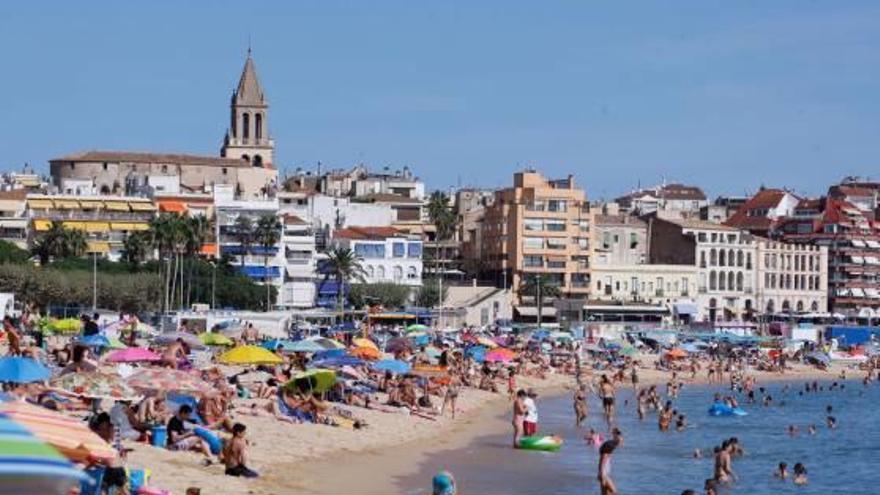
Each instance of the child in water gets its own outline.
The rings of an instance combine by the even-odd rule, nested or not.
[[[585,438],[588,444],[592,446],[597,449],[601,446],[604,440],[601,434],[597,432],[591,428],[588,433],[588,434]]]

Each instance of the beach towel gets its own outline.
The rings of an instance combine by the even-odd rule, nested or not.
[[[277,397],[278,410],[284,415],[298,420],[304,422],[314,422],[314,416],[310,413],[305,413],[298,409],[292,408],[286,404],[282,397],[280,391]]]

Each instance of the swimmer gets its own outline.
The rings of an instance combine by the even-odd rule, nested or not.
[[[793,470],[794,477],[793,482],[797,485],[804,485],[808,484],[807,471],[805,467],[802,463],[796,463]]]
[[[591,428],[589,431],[588,435],[584,437],[588,444],[593,446],[593,447],[598,449],[602,444],[604,440],[602,435]]]
[[[783,462],[780,462],[776,471],[774,472],[774,476],[782,480],[788,479],[787,463]]]
[[[833,416],[828,416],[826,419],[826,424],[829,429],[836,429],[837,425],[836,418]]]
[[[676,431],[682,432],[680,431],[682,431],[686,428],[687,424],[686,418],[684,414],[680,414],[678,417],[676,425]]]
[[[700,459],[703,457],[702,450],[699,448],[695,448],[692,454],[692,458],[696,459]]]
[[[614,452],[623,442],[623,436],[621,432],[617,427],[612,430],[612,439],[607,441],[602,444],[599,450],[600,455],[598,467],[598,474],[597,478],[600,486],[600,491],[601,495],[612,495],[617,493],[616,487],[610,475],[610,465],[612,456]]]
[[[798,434],[798,427],[795,425],[789,425],[788,430],[789,435],[792,437],[796,437]]]
[[[812,424],[808,426],[808,431],[810,435],[816,435],[817,431],[817,428],[815,424]]]
[[[705,480],[704,485],[704,495],[718,495],[717,488],[717,482],[711,478]]]

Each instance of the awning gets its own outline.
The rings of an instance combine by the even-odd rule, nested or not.
[[[85,222],[85,230],[88,232],[108,232],[110,229],[109,223],[105,222]]]
[[[139,202],[133,201],[129,203],[130,208],[134,211],[155,211],[155,207],[152,203],[146,202]]]
[[[688,301],[678,302],[674,303],[673,307],[676,314],[681,315],[696,315],[698,312],[698,307],[694,302]]]
[[[105,201],[104,206],[107,210],[118,211],[130,211],[128,202],[122,201]]]
[[[187,206],[183,202],[177,201],[159,201],[159,209],[164,212],[179,213],[187,213]]]
[[[93,253],[104,254],[109,253],[110,249],[109,243],[105,241],[87,241],[87,253]]]
[[[214,243],[206,243],[201,246],[200,253],[201,255],[210,256],[217,256],[217,245]]]
[[[537,316],[537,307],[527,306],[518,306],[515,308],[521,316]],[[556,315],[556,308],[552,306],[543,306],[541,312],[543,316],[549,316],[551,317]]]
[[[75,200],[65,200],[55,199],[54,204],[55,208],[62,209],[79,209],[80,207],[79,201]]]
[[[141,231],[149,229],[149,224],[145,223],[121,222],[111,222],[111,230],[122,231]]]
[[[103,201],[95,200],[80,200],[81,208],[86,209],[102,209],[104,205]]]
[[[78,221],[63,221],[63,225],[65,229],[81,230],[86,231],[86,226],[88,222]]]
[[[864,258],[860,256],[854,256],[856,255],[852,256],[851,257],[852,262],[859,264],[864,264]]]
[[[880,243],[876,242],[878,241],[869,240],[867,241],[866,242],[867,246],[873,248],[880,248]]]
[[[52,222],[48,220],[33,220],[34,229],[37,231],[47,231],[50,229]]]
[[[31,209],[53,209],[53,204],[51,200],[43,199],[29,199],[27,202],[27,206]]]

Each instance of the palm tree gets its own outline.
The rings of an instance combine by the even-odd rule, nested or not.
[[[65,258],[82,256],[88,251],[88,244],[85,234],[82,230],[74,229],[64,229],[64,234],[61,243],[61,256]]]
[[[456,221],[456,216],[449,204],[449,198],[443,191],[435,191],[430,195],[427,207],[428,215],[436,230],[436,242],[442,247],[442,242],[452,238],[455,231]],[[441,251],[440,256],[436,258],[437,262],[435,266],[439,276],[439,264],[446,259],[445,252],[445,248],[441,247]]]
[[[233,235],[241,247],[240,264],[243,272],[245,264],[245,259],[250,247],[253,245],[255,239],[254,224],[253,219],[243,214],[236,219],[233,229]]]
[[[191,301],[193,270],[196,256],[201,252],[202,247],[209,237],[211,227],[210,220],[205,216],[201,215],[197,215],[186,218],[184,232],[185,243],[184,250],[186,258],[190,259],[188,274],[188,288],[185,292],[187,305],[188,307]]]
[[[147,257],[151,248],[152,242],[152,234],[148,231],[131,232],[123,242],[123,246],[122,259],[131,264],[133,268],[143,262]]]
[[[366,273],[361,263],[363,259],[348,248],[334,247],[328,251],[327,256],[328,277],[333,276],[338,286],[337,292],[337,297],[340,315],[344,315],[344,304],[345,284],[351,280],[363,280]]]
[[[65,228],[61,222],[52,222],[48,230],[38,238],[35,241],[31,249],[32,254],[38,258],[41,265],[48,264],[51,259],[65,258],[82,256],[87,251],[88,247],[85,234],[80,230]]]
[[[153,219],[150,224],[150,231],[152,239],[152,244],[157,249],[160,261],[163,265],[163,278],[165,285],[163,303],[163,311],[167,311],[173,301],[176,282],[176,266],[173,262],[177,255],[183,239],[182,223],[180,215],[169,213],[164,213]]]
[[[264,260],[264,283],[266,286],[266,310],[268,311],[271,307],[271,287],[269,280],[268,264],[272,248],[274,248],[281,238],[281,224],[277,216],[270,214],[265,214],[258,219],[254,233],[254,238],[261,247]]]
[[[522,280],[520,288],[520,295],[525,295],[534,297],[536,302],[537,310],[537,324],[540,328],[542,321],[542,316],[543,302],[545,297],[553,298],[558,296],[560,292],[556,281],[545,274],[535,274],[526,277]]]

